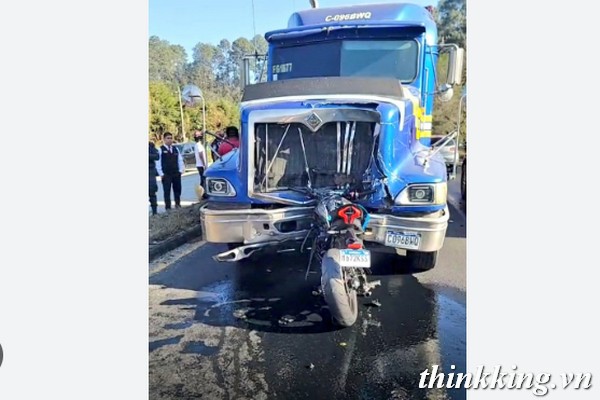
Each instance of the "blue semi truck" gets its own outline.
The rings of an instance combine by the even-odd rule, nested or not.
[[[442,248],[449,218],[447,203],[447,170],[443,157],[430,146],[433,102],[450,100],[455,85],[461,82],[463,50],[453,44],[438,44],[437,29],[430,9],[414,4],[387,4],[318,8],[295,12],[289,19],[287,28],[265,33],[269,45],[267,58],[268,82],[246,85],[241,104],[240,147],[219,158],[205,172],[207,201],[200,211],[205,241],[227,244],[228,250],[214,257],[221,261],[239,261],[271,250],[280,251],[298,247],[311,228],[314,201],[293,188],[299,187],[326,188],[350,188],[370,194],[356,201],[369,213],[364,235],[366,248],[392,251],[405,258],[413,270],[427,270],[435,267],[438,251]],[[437,63],[443,53],[447,65],[442,72]]]

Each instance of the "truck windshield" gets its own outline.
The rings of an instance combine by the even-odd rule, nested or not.
[[[320,42],[295,46],[274,47],[273,51],[271,68],[274,80],[279,80],[308,77],[339,76],[386,77],[393,77],[404,83],[410,83],[417,77],[418,65],[418,43],[414,40],[341,40],[337,41]]]

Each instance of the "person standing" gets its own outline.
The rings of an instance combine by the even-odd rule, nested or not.
[[[157,215],[157,198],[156,194],[158,190],[158,187],[156,179],[157,174],[156,163],[160,158],[160,155],[153,142],[149,141],[149,200],[152,211],[152,215]]]
[[[176,208],[181,208],[180,200],[182,187],[181,184],[181,176],[184,172],[185,168],[182,156],[173,144],[173,134],[166,131],[163,135],[163,144],[160,148],[160,158],[157,164],[157,172],[161,177],[166,211],[171,209],[171,188],[173,189],[174,199]]]
[[[207,166],[207,159],[205,150],[203,144],[203,135],[201,131],[196,131],[194,137],[196,144],[194,148],[194,153],[196,162],[196,166],[199,174],[200,180],[200,184],[203,188],[205,183],[204,174],[205,169]]]

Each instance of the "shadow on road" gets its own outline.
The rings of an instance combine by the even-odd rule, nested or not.
[[[307,280],[305,280],[305,267],[308,260],[307,256],[286,254],[271,256],[254,263],[232,264],[226,279],[222,279],[194,289],[200,293],[198,297],[165,301],[162,305],[187,306],[195,309],[194,320],[206,324],[216,326],[230,326],[264,332],[273,332],[289,334],[299,334],[331,332],[341,329],[332,324],[329,310],[322,296],[318,292],[320,274],[317,270],[318,265],[314,264]],[[373,297],[359,297],[360,310],[358,323],[362,323],[360,317],[379,310],[377,303],[384,305],[383,310],[395,309],[397,314],[390,319],[396,321],[405,320],[407,327],[411,324],[412,317],[420,307],[426,308],[430,311],[433,306],[435,296],[433,291],[421,285],[415,277],[410,274],[401,257],[384,254],[373,253],[373,263],[369,280],[381,280],[383,284],[374,290]],[[161,284],[169,283],[158,278],[152,283]],[[178,288],[174,282],[170,282],[170,287]],[[193,289],[188,285],[183,285],[182,289]],[[421,333],[429,331],[422,326]]]

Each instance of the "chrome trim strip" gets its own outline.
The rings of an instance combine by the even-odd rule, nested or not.
[[[353,143],[355,135],[356,129],[356,121],[354,121],[352,125],[351,132],[350,141],[348,151],[348,160],[347,175],[350,175],[351,171],[351,163],[353,152]]]
[[[346,122],[345,124],[344,145],[343,150],[342,169],[341,173],[345,173],[347,164],[348,154],[348,150],[347,152],[348,147],[350,128],[350,124]]]
[[[298,131],[302,148],[305,167],[306,173],[307,173],[308,181],[307,187],[310,188],[312,187],[312,182],[310,174],[310,169],[308,163],[306,154],[306,150],[304,142],[302,130],[298,127]]]
[[[319,101],[323,104],[346,102],[360,104],[367,104],[377,102],[389,103],[397,107],[400,113],[399,130],[403,130],[406,117],[406,105],[412,101],[408,98],[398,99],[389,97],[366,95],[340,94],[336,95],[317,95],[295,96],[284,96],[265,99],[253,100],[241,103],[242,107],[272,103],[293,102]],[[296,111],[302,111],[302,115],[308,116],[312,111],[304,109],[290,110],[258,110],[253,112],[278,112],[283,116],[292,114]],[[323,124],[334,119],[325,120],[321,113],[327,109],[320,109],[318,115],[323,120]],[[370,122],[380,122],[379,118]],[[352,120],[355,118],[344,118],[347,120]],[[305,124],[305,121],[292,121],[295,122],[301,122]],[[270,121],[277,122],[283,123],[282,121]],[[371,110],[363,110],[363,111],[373,111]]]
[[[337,172],[340,173],[341,171],[341,123],[337,121],[336,127],[337,125]]]
[[[266,125],[265,128],[265,161],[266,163],[269,159],[268,154],[269,141],[268,140],[268,125]],[[265,192],[268,192],[268,172],[266,172],[265,175]]]

